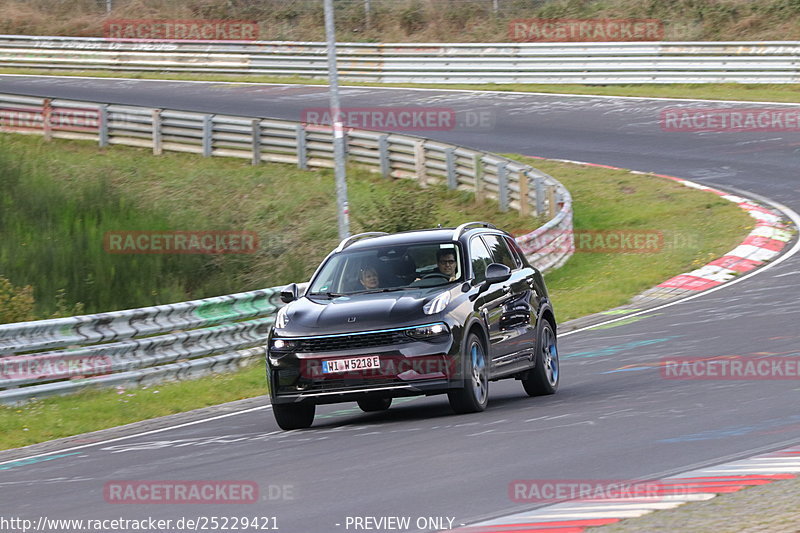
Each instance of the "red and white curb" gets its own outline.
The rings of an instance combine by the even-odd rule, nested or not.
[[[789,226],[784,223],[781,215],[751,200],[686,180],[665,175],[655,174],[657,176],[672,180],[689,187],[713,193],[727,200],[735,203],[757,221],[756,226],[741,244],[723,256],[698,269],[674,277],[658,285],[654,292],[658,289],[679,289],[691,291],[702,291],[719,285],[734,278],[742,273],[752,270],[779,255],[792,237]]]
[[[765,207],[752,200],[684,179],[663,174],[649,173],[605,165],[570,160],[556,159],[556,161],[593,167],[624,171],[634,174],[654,176],[672,180],[685,186],[712,193],[735,203],[757,221],[756,226],[740,245],[721,257],[695,270],[675,276],[636,296],[632,301],[637,302],[652,299],[669,299],[710,289],[733,279],[764,264],[779,255],[792,238],[790,227],[780,213]],[[546,159],[538,156],[527,156],[537,159]]]
[[[648,489],[647,494],[630,497],[572,500],[529,511],[514,514],[456,529],[460,533],[579,533],[585,531],[588,527],[612,524],[628,518],[636,518],[658,510],[675,508],[685,503],[709,500],[720,494],[737,492],[751,486],[765,485],[776,481],[795,478],[800,471],[800,445],[790,448],[741,460],[687,472],[656,482],[657,492]]]

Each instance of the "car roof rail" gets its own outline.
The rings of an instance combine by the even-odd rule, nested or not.
[[[385,232],[365,232],[363,233],[357,234],[346,238],[342,240],[334,252],[339,252],[343,250],[355,242],[362,239],[371,238],[379,236],[390,235]]]
[[[483,228],[498,229],[493,224],[485,222],[480,222],[474,221],[472,222],[468,222],[460,225],[454,230],[453,239],[458,240],[461,236],[465,232],[470,229],[479,228]]]

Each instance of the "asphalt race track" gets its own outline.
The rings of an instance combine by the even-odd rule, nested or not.
[[[410,517],[410,531],[459,526],[542,504],[512,502],[508,485],[517,479],[560,480],[653,478],[800,443],[800,384],[797,380],[683,381],[663,379],[656,364],[661,358],[677,356],[800,355],[800,257],[794,256],[760,274],[695,299],[645,314],[636,322],[605,329],[581,331],[560,338],[562,381],[558,395],[529,399],[517,381],[491,383],[488,411],[478,415],[452,416],[445,397],[418,398],[397,402],[387,413],[362,414],[354,404],[322,406],[311,430],[287,432],[278,431],[268,407],[157,433],[83,447],[0,466],[0,515],[25,517],[104,519],[122,518],[274,517],[280,532],[319,533],[356,530],[354,517]],[[800,212],[800,134],[792,132],[711,133],[667,132],[660,127],[662,109],[674,107],[762,107],[766,105],[551,95],[489,94],[401,89],[346,88],[342,90],[343,107],[426,106],[455,109],[458,125],[451,130],[418,134],[487,150],[585,161],[678,176],[708,185],[763,196]],[[317,87],[0,76],[0,92],[300,120],[303,108],[328,106],[326,88]],[[256,504],[152,505],[107,503],[103,487],[118,480],[235,480],[258,484],[261,501]]]

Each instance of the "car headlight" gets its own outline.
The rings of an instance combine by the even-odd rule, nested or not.
[[[449,334],[449,329],[447,325],[443,323],[435,323],[408,330],[407,334],[415,339],[424,340],[431,340],[441,336]]]
[[[293,340],[282,338],[273,338],[270,345],[270,349],[276,351],[290,351],[296,348],[298,342]]]
[[[287,327],[289,320],[287,313],[287,307],[281,307],[278,311],[275,320],[275,328],[281,329]]]
[[[430,315],[438,313],[444,310],[450,302],[450,292],[448,291],[440,294],[424,305],[423,310],[425,314]]]

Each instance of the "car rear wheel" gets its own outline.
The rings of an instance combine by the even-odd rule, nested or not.
[[[536,396],[554,394],[558,387],[560,376],[560,369],[558,356],[556,335],[549,321],[541,318],[537,337],[535,357],[535,367],[527,372],[522,379],[523,386],[528,396]]]
[[[448,397],[451,408],[458,414],[479,412],[484,410],[488,402],[488,371],[485,352],[482,342],[476,334],[472,333],[468,337],[463,356],[465,373],[463,387],[449,392]]]
[[[315,414],[315,404],[311,402],[304,402],[289,404],[273,404],[272,408],[275,419],[280,428],[285,430],[302,429],[310,427],[313,422]]]
[[[392,398],[367,397],[357,400],[357,403],[360,409],[365,412],[375,412],[387,410],[391,406]]]

